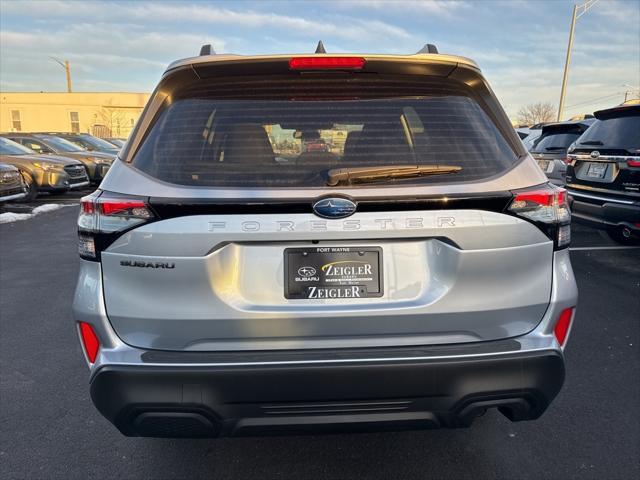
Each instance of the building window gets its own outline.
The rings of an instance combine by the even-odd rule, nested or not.
[[[11,110],[12,127],[12,131],[16,131],[19,132],[22,130],[21,127],[21,114],[19,110]]]
[[[79,133],[80,132],[80,128],[79,113],[77,112],[73,112],[73,110],[70,114],[71,132],[75,133]]]

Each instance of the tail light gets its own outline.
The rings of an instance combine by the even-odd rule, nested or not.
[[[361,70],[365,64],[365,59],[361,57],[294,57],[289,60],[289,68],[292,70]]]
[[[132,228],[153,220],[155,216],[145,199],[140,197],[131,197],[97,191],[92,194],[81,199],[81,205],[78,220],[78,227],[79,241],[78,246],[80,257],[89,260],[99,260],[100,252],[110,245],[118,236]]]
[[[562,346],[564,346],[570,328],[573,315],[574,309],[573,307],[566,309],[562,311],[554,328],[554,334],[558,342]]]
[[[90,363],[94,363],[97,357],[100,346],[99,340],[95,332],[90,324],[83,322],[78,322],[80,337],[82,341],[82,345],[84,349],[86,356]]]
[[[508,209],[510,213],[530,221],[540,228],[554,243],[557,249],[569,246],[571,236],[570,225],[571,217],[566,190],[552,185],[548,184],[542,187],[514,192],[515,196]]]
[[[633,159],[629,159],[628,161],[627,159],[627,165],[630,167],[640,167],[640,160]]]

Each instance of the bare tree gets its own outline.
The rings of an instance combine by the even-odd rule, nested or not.
[[[539,103],[530,104],[521,108],[518,112],[517,117],[518,124],[531,125],[539,123],[552,122],[556,117],[556,110],[554,105],[549,102],[537,102]]]
[[[104,136],[113,137],[111,136],[119,137],[122,135],[121,128],[125,126],[125,120],[126,120],[124,112],[116,107],[113,107],[109,106],[103,106],[99,112],[99,118],[100,124],[96,123],[96,128],[101,126],[104,128],[97,128],[95,133],[97,136],[106,137]]]

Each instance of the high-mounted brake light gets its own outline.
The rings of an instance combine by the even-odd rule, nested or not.
[[[90,324],[83,322],[78,322],[79,326],[80,335],[82,342],[83,347],[87,357],[90,363],[94,363],[97,357],[100,346],[99,340],[95,332]]]
[[[110,244],[118,234],[154,219],[154,214],[144,200],[97,191],[92,194],[81,199],[81,207],[78,219],[79,237],[79,253],[82,258],[90,260],[98,260],[100,251]]]
[[[361,57],[294,57],[289,60],[289,68],[292,70],[361,70],[365,64],[365,59]]]
[[[567,190],[547,184],[545,187],[517,192],[509,207],[510,212],[520,217],[526,218],[541,228],[550,238],[554,240],[557,248],[567,247],[570,242],[570,223],[571,217],[568,202]]]
[[[574,309],[575,308],[571,307],[562,311],[554,328],[554,334],[558,342],[562,346],[564,346],[571,323],[573,315]]]

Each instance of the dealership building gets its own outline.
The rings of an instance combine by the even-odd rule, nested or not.
[[[0,96],[0,132],[80,132],[89,133],[101,137],[111,137],[126,138],[133,128],[149,97],[150,93],[107,92],[58,93],[38,92],[2,92]]]

